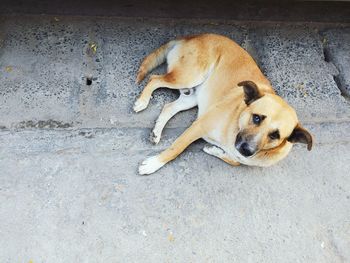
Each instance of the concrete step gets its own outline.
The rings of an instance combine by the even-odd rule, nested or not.
[[[340,59],[344,54],[331,47],[327,51],[333,61],[325,61],[325,53],[324,38],[332,46],[345,46],[341,38],[331,38],[340,32],[349,37],[348,29],[335,31],[325,25],[271,24],[240,23],[221,21],[150,19],[138,19],[36,16],[5,16],[0,19],[0,68],[2,72],[0,76],[0,116],[0,126],[4,128],[61,127],[95,128],[126,127],[151,127],[165,102],[173,100],[177,97],[175,92],[164,91],[156,92],[149,109],[139,114],[132,113],[132,105],[144,84],[138,87],[135,83],[135,77],[139,64],[144,56],[167,41],[176,37],[204,32],[212,32],[227,35],[241,44],[253,55],[278,92],[295,107],[300,118],[303,123],[345,121],[350,121],[350,103],[342,96],[341,91],[347,96],[346,87],[341,87],[350,77],[346,68],[348,59]],[[186,127],[193,120],[187,112],[183,117],[175,119],[168,127]],[[334,79],[340,75],[345,81],[337,83]],[[86,83],[88,77],[92,78],[92,83],[89,87]],[[95,45],[96,51],[90,48]]]

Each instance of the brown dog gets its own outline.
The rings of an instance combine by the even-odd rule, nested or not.
[[[143,80],[147,73],[167,60],[168,72],[164,75],[152,75],[149,81],[133,107],[136,112],[142,111],[147,107],[153,91],[161,87],[180,90],[180,96],[177,100],[164,106],[153,130],[153,142],[158,144],[163,129],[169,119],[179,112],[198,106],[198,118],[170,147],[158,155],[146,159],[139,167],[139,174],[150,174],[156,171],[168,162],[174,159],[194,141],[201,138],[214,145],[203,149],[206,153],[215,156],[232,165],[243,164],[257,166],[269,166],[276,163],[288,155],[294,142],[306,143],[309,151],[312,147],[312,135],[299,124],[295,110],[280,97],[276,95],[270,83],[262,73],[250,55],[233,41],[223,36],[212,34],[205,34],[171,41],[158,49],[145,58],[140,68],[137,78],[138,83]]]

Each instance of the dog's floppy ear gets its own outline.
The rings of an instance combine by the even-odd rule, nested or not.
[[[243,81],[239,83],[238,82],[238,86],[242,86],[244,90],[245,98],[245,102],[248,106],[249,105],[256,100],[262,97],[263,96],[260,92],[256,84],[252,81]]]
[[[295,143],[302,143],[307,144],[307,149],[310,151],[312,149],[313,141],[312,135],[305,129],[299,124],[297,124],[290,136],[289,136],[287,140],[290,142]]]

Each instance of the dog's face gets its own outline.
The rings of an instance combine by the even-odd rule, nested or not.
[[[293,143],[299,142],[307,144],[308,151],[312,149],[312,137],[308,131],[301,127],[299,123],[294,109],[287,104],[282,98],[276,95],[268,93],[266,94],[261,94],[256,84],[250,81],[245,81],[238,84],[238,85],[243,87],[245,96],[246,109],[241,114],[239,120],[239,130],[235,142],[235,147],[244,157],[251,157],[261,151],[266,151],[274,149],[284,143],[286,140]]]

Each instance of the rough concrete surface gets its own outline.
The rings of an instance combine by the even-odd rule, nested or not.
[[[0,262],[136,262],[350,262],[350,150],[350,104],[345,92],[349,77],[348,48],[345,41],[349,29],[346,25],[233,22],[221,20],[124,19],[118,18],[34,16],[1,16],[0,21],[0,254]],[[179,114],[170,123],[159,145],[155,146],[148,141],[149,132],[164,103],[176,99],[177,93],[170,91],[157,91],[146,111],[136,115],[130,108],[144,84],[135,86],[135,75],[141,59],[154,48],[174,37],[203,32],[216,32],[233,38],[251,53],[281,95],[295,107],[302,123],[313,133],[316,142],[312,151],[308,153],[304,146],[297,146],[285,160],[272,168],[232,167],[204,153],[202,141],[195,143],[176,160],[167,165],[154,175],[143,177],[137,176],[137,166],[146,156],[154,154],[167,147],[195,117],[195,110]],[[91,78],[92,84],[86,86],[86,78]]]
[[[323,32],[323,40],[325,48],[325,52],[327,60],[333,62],[339,70],[339,74],[335,76],[335,80],[339,86],[339,87],[344,94],[349,97],[350,95],[350,72],[349,74],[350,68],[350,28],[344,29],[336,29],[338,28],[332,29],[332,28]]]
[[[318,29],[313,26],[267,24],[263,27],[250,24],[216,21],[141,19],[120,19],[48,17],[35,16],[22,18],[14,17],[4,17],[1,21],[2,42],[0,66],[2,69],[1,80],[0,114],[5,117],[0,120],[0,126],[11,128],[36,126],[39,121],[58,120],[57,126],[88,127],[151,127],[165,101],[174,100],[177,95],[173,92],[156,92],[149,109],[136,116],[132,111],[132,104],[143,86],[135,86],[135,77],[140,61],[144,56],[170,39],[180,36],[205,32],[212,32],[227,35],[247,48],[252,53],[279,93],[296,108],[300,118],[304,122],[332,120],[348,121],[350,117],[349,103],[343,98],[333,78],[339,73],[333,63],[325,61],[321,35],[317,34]],[[169,127],[188,126],[190,114],[184,114],[181,122],[171,123]],[[86,77],[92,77],[92,86],[86,86]],[[89,47],[96,44],[96,53]],[[346,70],[342,74],[350,75]]]

